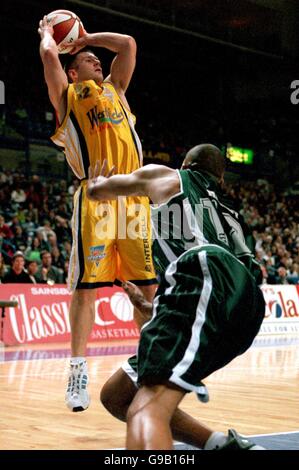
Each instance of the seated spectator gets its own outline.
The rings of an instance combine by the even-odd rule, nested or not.
[[[7,270],[6,267],[4,260],[4,259],[1,252],[0,253],[0,283],[3,282],[3,279],[5,275]]]
[[[19,187],[16,188],[16,189],[12,191],[11,195],[11,199],[13,203],[19,204],[23,204],[26,200],[26,195],[24,191],[24,190]]]
[[[24,254],[20,251],[18,251],[13,255],[12,260],[12,266],[3,279],[3,283],[33,283],[33,282],[28,273],[24,268],[25,264],[25,259]]]
[[[20,225],[15,228],[15,236],[14,241],[17,251],[23,251],[26,249],[27,245],[27,241],[28,237],[26,231],[24,231],[22,227]]]
[[[63,283],[63,279],[62,270],[52,265],[52,257],[51,253],[45,250],[46,251],[42,251],[41,256],[42,265],[39,268],[35,276],[38,283],[49,283],[47,284]]]
[[[79,184],[79,180],[75,179],[74,179],[71,185],[69,186],[68,191],[69,195],[73,196],[78,188],[79,188],[80,182]]]
[[[42,201],[42,189],[37,190],[34,184],[31,184],[28,189],[26,197],[26,201],[28,205],[31,204],[36,208],[38,209],[41,207]]]
[[[69,259],[71,256],[71,251],[72,247],[71,243],[68,239],[64,239],[62,248],[61,249],[63,255],[65,259]]]
[[[32,222],[35,224],[39,223],[38,222],[38,212],[37,207],[36,209],[31,201],[28,205],[28,208],[24,211],[26,220],[26,223],[31,222]]]
[[[294,262],[290,270],[290,274],[287,277],[288,282],[291,284],[299,284],[299,264],[295,263]]]
[[[65,259],[57,246],[53,246],[51,250],[52,258],[52,264],[57,267],[63,270],[64,269],[64,265]]]
[[[57,237],[55,233],[49,233],[47,237],[48,244],[50,252],[53,249],[51,248],[57,247]]]
[[[48,240],[48,235],[54,235],[56,238],[56,235],[54,231],[52,229],[48,220],[44,220],[44,222],[43,226],[38,227],[36,231],[37,235],[41,234],[42,237],[45,242],[49,241]]]
[[[271,258],[268,258],[265,264],[265,268],[267,272],[267,275],[264,276],[267,278],[267,283],[271,284],[275,284],[276,270],[273,263]]]
[[[69,265],[69,259],[67,259],[67,261],[66,259],[64,263],[63,274],[63,280],[65,284],[67,284]]]
[[[16,212],[12,216],[11,220],[8,225],[9,225],[11,231],[13,235],[14,237],[16,233],[16,229],[19,225],[20,227],[20,221]]]
[[[41,263],[41,256],[40,254],[42,250],[41,245],[40,239],[38,237],[34,237],[31,244],[31,247],[28,247],[25,251],[25,255],[27,260],[34,261],[38,261],[36,262]]]
[[[50,247],[49,246],[48,239],[45,240],[42,232],[40,231],[41,232],[36,231],[36,236],[38,239],[40,243],[40,247],[41,251],[46,250],[48,251]]]
[[[70,240],[72,236],[72,234],[70,226],[68,220],[61,217],[57,215],[56,218],[56,230],[57,238],[60,240]]]
[[[268,283],[271,284],[283,285],[287,284],[287,285],[291,283],[287,280],[287,271],[285,267],[281,266],[277,269],[277,275],[270,279],[270,277],[268,277]]]
[[[8,262],[11,256],[13,255],[14,251],[13,237],[13,233],[10,228],[5,222],[4,216],[0,215],[0,240],[2,240],[2,249],[4,257],[6,262]]]
[[[38,270],[39,266],[37,262],[38,261],[33,260],[29,260],[28,262],[27,260],[27,270],[30,277],[33,283],[37,283],[36,277],[35,276]]]

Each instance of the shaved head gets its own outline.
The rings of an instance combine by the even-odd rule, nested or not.
[[[194,147],[187,152],[186,156],[182,165],[182,169],[188,169],[201,171],[205,171],[222,180],[224,175],[225,167],[225,159],[221,152],[219,148],[211,144],[202,144]]]

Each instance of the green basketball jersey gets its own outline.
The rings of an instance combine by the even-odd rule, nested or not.
[[[241,216],[235,211],[225,199],[214,177],[204,172],[185,170],[177,170],[181,183],[181,191],[165,203],[151,208],[152,229],[154,242],[153,251],[155,266],[158,273],[164,273],[167,266],[185,251],[193,247],[214,244],[224,248],[241,260],[256,277],[260,275],[260,270],[253,257],[249,230],[244,223]]]

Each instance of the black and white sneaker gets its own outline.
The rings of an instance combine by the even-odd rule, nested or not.
[[[238,434],[235,430],[231,429],[228,432],[227,442],[223,445],[219,447],[218,446],[215,450],[228,451],[241,450],[266,450],[265,448],[260,446],[256,444],[244,437]]]
[[[76,412],[83,411],[87,409],[90,403],[90,398],[87,389],[88,381],[89,381],[88,377],[87,364],[85,360],[76,364],[70,364],[70,369],[67,389],[65,397],[65,401],[67,406],[71,411]]]

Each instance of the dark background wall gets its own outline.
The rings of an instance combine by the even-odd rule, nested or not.
[[[37,33],[39,19],[50,11],[60,8],[70,9],[78,14],[89,32],[102,31],[114,31],[134,35],[139,46],[136,70],[128,92],[129,101],[138,118],[138,130],[146,149],[164,148],[177,158],[173,165],[178,165],[185,149],[201,141],[211,140],[220,145],[232,142],[236,145],[255,148],[257,156],[255,170],[272,177],[282,171],[294,179],[299,177],[293,168],[297,165],[297,148],[298,108],[290,103],[290,82],[299,78],[298,63],[298,11],[298,1],[234,0],[179,0],[142,1],[133,0],[79,1],[46,1],[16,0],[0,4],[0,22],[1,32],[0,53],[1,61],[0,78],[6,85],[6,105],[0,109],[0,113],[5,111],[6,124],[15,118],[16,110],[26,110],[30,125],[26,129],[24,117],[20,119],[18,131],[29,139],[48,139],[55,122],[45,122],[45,111],[51,111],[39,56],[39,37]],[[108,75],[112,54],[101,48],[99,54]]]

